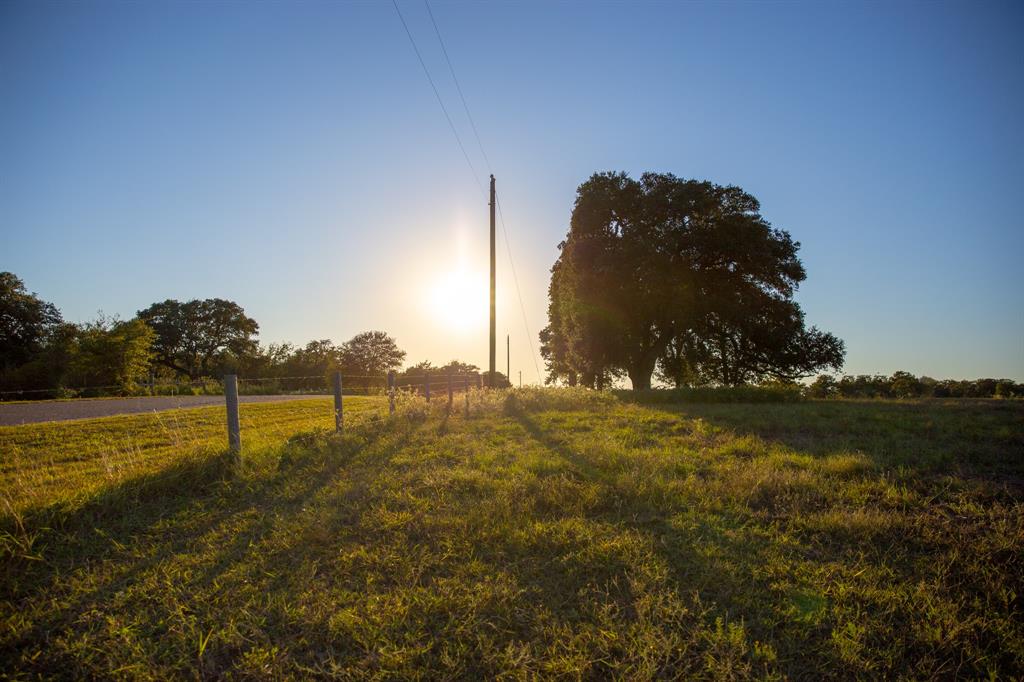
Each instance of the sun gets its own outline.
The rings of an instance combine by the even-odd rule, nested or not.
[[[488,311],[487,282],[485,273],[473,270],[463,263],[457,263],[450,269],[437,271],[432,274],[430,283],[427,288],[427,307],[430,317],[440,325],[457,332],[464,332],[480,328],[486,322]]]

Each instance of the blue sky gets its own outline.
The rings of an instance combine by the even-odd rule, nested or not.
[[[847,341],[847,373],[876,373],[903,369],[936,377],[1024,376],[1024,224],[1019,207],[1024,180],[1024,6],[1019,3],[501,3],[436,2],[431,5],[495,174],[527,318],[524,326],[503,243],[499,252],[499,334],[512,334],[512,372],[535,382],[536,333],[545,325],[547,276],[567,227],[576,186],[596,170],[657,171],[739,185],[759,198],[765,217],[800,240],[808,278],[797,295],[810,322]],[[237,301],[260,323],[262,341],[344,340],[364,329],[386,329],[409,353],[409,360],[486,362],[486,205],[390,3],[4,3],[0,9],[0,268],[13,271],[72,320],[92,319],[99,310],[127,318],[156,300],[219,296]],[[482,181],[487,173],[422,1],[399,4]]]

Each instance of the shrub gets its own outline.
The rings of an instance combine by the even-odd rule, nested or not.
[[[615,391],[618,397],[628,402],[635,402],[641,404],[698,403],[788,403],[802,401],[804,397],[800,386],[792,385],[773,384],[762,386],[708,387],[664,389],[653,389],[645,391]]]

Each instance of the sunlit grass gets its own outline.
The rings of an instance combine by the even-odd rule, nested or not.
[[[169,451],[162,464],[93,487],[71,507],[58,487],[37,496],[3,546],[0,658],[13,675],[158,678],[179,677],[522,678],[989,677],[1013,678],[1024,670],[1022,593],[1024,409],[1009,403],[816,403],[752,405],[624,405],[606,393],[525,390],[474,394],[468,420],[458,397],[451,416],[440,402],[403,398],[396,418],[370,419],[385,411],[378,401],[340,437],[330,434],[331,416],[299,416],[286,430],[309,420],[316,431],[254,448],[238,468],[216,454],[223,431],[219,410],[207,426],[198,410],[194,429],[212,439],[208,455],[180,460],[167,436],[151,436]],[[50,459],[67,480],[93,484],[80,465],[103,471],[101,446],[66,448],[58,436],[32,438],[21,432],[21,462]],[[104,420],[86,444],[120,432],[121,420]]]
[[[169,464],[184,459],[204,459],[223,449],[226,443],[225,407],[217,406],[71,421],[0,427],[0,513],[21,513],[34,505],[66,503],[84,499],[95,490],[143,474],[158,471]],[[333,402],[331,398],[313,398],[309,400],[240,405],[240,421],[246,452],[278,446],[295,433],[334,428]],[[382,398],[346,397],[344,408],[358,418],[365,412],[386,409]]]

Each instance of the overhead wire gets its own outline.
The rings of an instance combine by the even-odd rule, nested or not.
[[[448,67],[468,120],[489,173],[493,173],[488,157],[461,87],[428,0],[423,0],[426,7]],[[530,330],[512,253],[507,229],[504,219],[500,201],[496,196],[496,201],[504,240],[524,324],[528,339],[532,341],[533,337]],[[542,379],[534,346],[530,341],[531,355],[539,383]]]
[[[402,14],[398,5],[397,0],[392,0],[393,5],[429,83],[452,131],[463,155],[472,172],[475,181],[481,193],[484,193],[483,186],[453,122],[425,63],[408,26]]]
[[[447,51],[442,37],[428,0],[423,0],[425,4],[451,75],[468,119],[489,173],[493,174],[489,160],[484,148],[474,120],[472,116]]]
[[[532,343],[533,336],[530,331],[528,320],[524,304],[519,285],[508,237],[508,230],[506,229],[500,200],[496,194],[495,198],[504,239],[518,299],[525,329],[527,334],[527,338],[531,340],[529,344],[531,351],[531,359],[533,362],[539,383],[543,382],[536,355],[536,351]],[[511,377],[507,378],[511,381]]]
[[[396,0],[391,0],[424,72],[469,167],[479,190],[483,193],[483,186],[458,132],[425,63],[408,26],[399,8]],[[493,177],[493,171],[474,120],[463,92],[428,0],[423,0],[446,62],[487,169]],[[503,237],[526,333],[538,382],[543,382],[530,330],[516,270],[501,206],[496,194],[495,201],[500,219]]]

